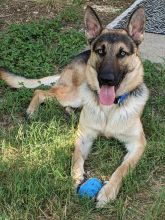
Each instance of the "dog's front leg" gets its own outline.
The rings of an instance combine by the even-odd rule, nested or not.
[[[123,177],[125,177],[128,172],[130,168],[134,168],[137,163],[141,157],[144,151],[146,142],[145,139],[143,131],[138,137],[131,137],[132,140],[128,141],[126,145],[128,152],[125,157],[123,162],[122,163],[112,175],[110,178],[109,182],[101,189],[97,197],[97,203],[96,207],[98,208],[103,206],[106,203],[111,200],[114,200],[116,197],[118,193],[121,186]]]
[[[77,188],[80,183],[84,180],[84,161],[86,160],[93,142],[97,135],[96,131],[89,129],[85,128],[84,130],[80,125],[77,134],[77,138],[75,144],[75,148],[72,160],[72,170],[71,172],[74,183],[74,186]]]

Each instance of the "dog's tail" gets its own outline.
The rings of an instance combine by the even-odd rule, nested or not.
[[[40,86],[43,85],[51,86],[53,84],[57,82],[60,76],[61,75],[56,75],[45,77],[38,79],[30,79],[20,76],[18,76],[2,68],[0,68],[0,79],[4,80],[10,87],[15,88],[19,88],[23,87],[30,88],[35,88]]]

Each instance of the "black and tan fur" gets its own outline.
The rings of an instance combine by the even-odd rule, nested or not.
[[[61,105],[65,107],[74,107],[72,108],[82,107],[77,133],[77,137],[75,143],[75,149],[73,157],[72,174],[75,188],[84,180],[84,163],[87,157],[93,142],[99,135],[103,135],[108,138],[113,137],[124,143],[127,150],[128,151],[122,163],[111,176],[109,182],[102,188],[97,197],[97,207],[101,207],[107,202],[116,198],[122,183],[122,179],[128,172],[129,168],[134,168],[144,152],[146,142],[140,118],[144,107],[148,98],[148,90],[143,81],[143,66],[139,56],[139,51],[138,47],[143,39],[145,20],[144,10],[140,8],[134,12],[129,22],[127,30],[110,30],[103,28],[99,18],[91,7],[87,7],[85,14],[85,21],[86,35],[90,43],[90,50],[84,52],[77,56],[63,71],[60,76],[52,76],[52,78],[42,78],[39,82],[48,84],[53,81],[57,81],[55,85],[48,91],[36,90],[29,106],[26,112],[30,115],[38,108],[39,104],[43,102],[48,98],[57,98]],[[100,88],[105,85],[114,86],[116,97],[117,97],[129,92],[128,96],[121,105],[117,104],[107,105],[100,104],[99,98]],[[29,80],[21,77],[17,77],[1,69],[1,78],[7,82],[11,87],[19,87],[22,85],[18,82],[23,82],[25,87],[37,87],[39,84],[38,80]]]

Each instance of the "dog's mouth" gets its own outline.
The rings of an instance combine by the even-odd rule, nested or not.
[[[114,103],[116,95],[115,90],[115,86],[103,85],[100,87],[99,98],[99,102],[103,105],[112,105]]]
[[[120,86],[121,83],[125,76],[125,73],[123,73],[119,79],[118,77],[115,81],[111,81],[105,80],[104,82],[98,79],[99,83],[100,90],[99,93],[99,100],[100,104],[105,105],[112,105],[115,101],[116,96],[116,92]]]

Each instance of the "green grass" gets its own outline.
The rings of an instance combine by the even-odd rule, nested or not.
[[[18,90],[14,90],[6,86],[4,82],[0,82],[0,144],[1,148],[0,155],[0,219],[56,219],[79,219],[83,220],[88,219],[144,219],[148,220],[153,219],[164,219],[165,201],[165,178],[164,174],[165,162],[165,101],[164,97],[165,71],[163,68],[158,69],[155,65],[149,62],[145,62],[145,80],[151,92],[150,99],[145,109],[142,119],[148,143],[146,151],[138,166],[125,180],[121,191],[116,201],[107,205],[103,210],[96,210],[94,202],[84,199],[79,199],[72,188],[70,172],[72,152],[75,135],[75,130],[78,120],[78,114],[73,115],[67,120],[64,110],[56,101],[48,102],[40,108],[34,119],[30,121],[26,121],[23,114],[28,105],[32,95],[33,91],[24,88]],[[21,25],[12,25],[6,30],[0,33],[0,66],[7,67],[18,74],[30,77],[38,77],[50,75],[60,69],[71,60],[73,56],[83,49],[85,42],[84,36],[78,29],[81,20],[75,9],[67,10],[61,13],[54,21],[43,20],[37,23],[32,23]],[[94,144],[92,153],[86,163],[86,168],[92,176],[96,176],[104,180],[108,178],[120,163],[125,153],[124,147],[117,141],[100,138]],[[74,22],[75,26],[71,29],[65,28],[69,22]]]

